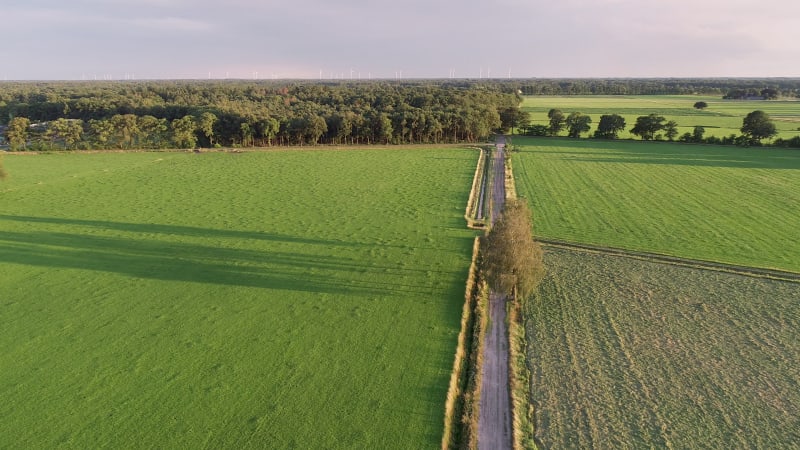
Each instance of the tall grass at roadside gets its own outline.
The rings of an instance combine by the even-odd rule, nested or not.
[[[485,202],[485,198],[480,197],[484,194],[482,188],[487,182],[487,175],[486,171],[488,151],[479,147],[479,156],[466,208],[465,215],[468,227],[474,229],[485,229],[486,217],[477,217],[480,202]],[[484,204],[484,216],[485,216],[486,207]]]
[[[478,301],[479,291],[479,276],[477,263],[480,249],[480,239],[476,237],[473,244],[473,249],[469,273],[466,284],[465,295],[461,318],[461,327],[458,337],[458,341],[445,405],[444,430],[441,446],[443,450],[459,448],[462,440],[467,437],[462,434],[461,420],[464,414],[464,407],[465,395],[468,384],[468,376],[470,371],[469,358],[472,346],[474,327],[475,309]]]
[[[473,450],[478,450],[478,429],[480,413],[480,405],[482,373],[482,369],[484,358],[484,345],[486,333],[489,325],[489,288],[485,282],[480,282],[475,309],[475,320],[473,330],[471,348],[469,356],[469,370],[467,376],[467,385],[464,395],[464,407],[462,412],[461,423],[462,430],[459,448]]]

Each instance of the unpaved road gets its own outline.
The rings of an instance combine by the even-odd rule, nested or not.
[[[506,299],[504,295],[490,292],[490,326],[486,336],[483,361],[479,418],[478,449],[483,450],[498,450],[511,449],[511,419],[508,362],[509,357],[505,307]],[[491,220],[493,224],[500,215],[505,201],[504,153],[505,139],[499,135],[496,141],[492,171],[493,180],[491,188],[492,202]]]

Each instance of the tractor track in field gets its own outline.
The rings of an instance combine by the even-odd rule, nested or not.
[[[800,283],[800,273],[773,269],[761,268],[685,258],[661,254],[601,246],[549,239],[537,239],[545,248],[550,247],[584,251],[628,258],[674,265],[729,273],[752,277],[763,278]]]

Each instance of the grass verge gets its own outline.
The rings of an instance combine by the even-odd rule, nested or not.
[[[466,284],[465,297],[461,319],[461,329],[459,333],[457,346],[445,406],[444,430],[441,446],[443,450],[458,448],[462,438],[461,419],[464,413],[464,403],[470,369],[469,362],[474,325],[475,311],[479,290],[478,279],[479,275],[477,263],[480,249],[480,240],[477,236],[474,241],[472,257]]]
[[[536,449],[535,436],[534,412],[533,406],[530,402],[530,372],[528,366],[526,354],[527,343],[524,322],[524,315],[521,315],[524,299],[518,298],[515,291],[508,306],[509,370],[509,386],[511,398],[512,432],[512,445],[515,450],[528,449]],[[507,152],[505,162],[505,185],[506,199],[517,199],[512,163],[511,152]]]
[[[530,400],[530,374],[526,352],[527,345],[523,311],[523,300],[514,295],[509,305],[508,318],[509,346],[509,381],[511,400],[512,428],[512,445],[515,450],[530,449],[536,449],[535,438],[534,408]]]
[[[461,421],[462,430],[461,441],[458,447],[462,449],[477,450],[478,446],[478,423],[480,415],[480,404],[483,357],[485,336],[489,325],[489,287],[483,280],[479,285],[475,309],[475,319],[472,336],[472,345],[469,357],[469,370],[467,376],[467,385],[464,396],[464,406]]]
[[[488,150],[478,148],[479,152],[479,157],[470,192],[465,213],[468,228],[473,229],[485,229],[486,225],[486,221],[485,217],[476,217],[482,203],[484,206],[484,211],[486,211],[485,207],[486,195],[485,189],[488,184],[487,161]]]

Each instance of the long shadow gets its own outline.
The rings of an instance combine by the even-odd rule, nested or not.
[[[259,240],[288,242],[293,243],[334,245],[347,246],[358,246],[367,244],[298,237],[275,233],[205,228],[177,225],[132,223],[66,218],[0,215],[0,220],[61,225],[80,226],[109,230],[114,230],[128,232],[173,235],[209,238],[209,237]]]
[[[611,141],[591,139],[543,138],[525,140],[526,145],[538,145],[562,148],[567,150],[545,150],[544,155],[563,155],[563,160],[589,162],[616,163],[628,163],[670,165],[717,167],[787,169],[794,170],[800,169],[800,151],[792,149],[766,148],[762,147],[742,148],[738,147],[683,144],[672,142],[648,142],[624,140]]]
[[[311,292],[357,295],[387,295],[432,294],[431,288],[412,284],[404,284],[399,280],[379,281],[375,275],[380,274],[399,277],[405,273],[423,269],[408,269],[397,266],[371,264],[358,259],[317,254],[304,254],[267,250],[263,251],[229,248],[220,248],[200,245],[152,240],[35,231],[31,232],[0,232],[0,261],[42,267],[79,269],[118,273],[139,278],[206,283]]]

